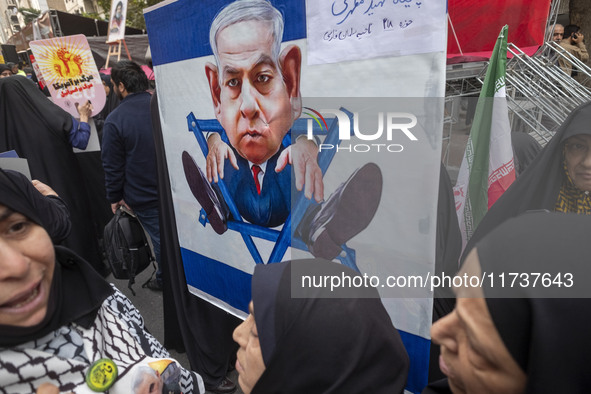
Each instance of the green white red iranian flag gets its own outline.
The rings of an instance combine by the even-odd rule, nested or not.
[[[511,184],[515,178],[514,165],[505,84],[507,44],[507,36],[508,26],[504,25],[498,37],[490,61],[478,102],[470,134],[454,191],[455,202],[464,246],[470,238],[477,226],[489,209]]]

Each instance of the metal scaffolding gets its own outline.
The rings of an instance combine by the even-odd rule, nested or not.
[[[533,56],[529,56],[513,44],[508,44],[508,53],[512,56],[507,60],[506,81],[507,99],[512,132],[527,132],[543,146],[547,143],[572,110],[581,104],[591,101],[591,68],[554,42],[546,42]],[[466,126],[470,123],[476,100],[480,92],[488,64],[488,62],[461,63],[447,66],[446,85],[446,100],[443,137],[444,147],[442,159],[446,166],[449,165],[449,149],[452,137],[452,128],[460,122],[460,108],[465,109]],[[464,99],[474,97],[468,101]]]
[[[448,65],[446,71],[446,90],[444,120],[442,161],[447,167],[449,164],[449,154],[454,126],[458,125],[461,119],[465,121],[465,117],[460,116],[460,109],[468,106],[469,98],[475,103],[481,90],[482,84],[479,78],[483,73],[487,65],[487,61],[476,61],[478,62],[461,63]]]
[[[508,44],[508,51],[513,57],[508,60],[506,76],[507,94],[512,130],[527,132],[535,138],[542,146],[546,144],[571,111],[581,104],[591,100],[591,91],[584,85],[591,86],[591,69],[555,42],[546,42],[531,58],[513,44]],[[575,69],[576,76],[568,75]]]

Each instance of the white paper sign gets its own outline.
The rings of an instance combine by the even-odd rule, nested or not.
[[[308,64],[312,65],[373,58],[384,56],[396,56],[443,51],[446,47],[446,0],[306,0],[307,36],[309,48]]]

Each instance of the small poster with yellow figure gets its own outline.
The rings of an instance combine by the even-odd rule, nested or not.
[[[70,36],[34,41],[30,42],[30,47],[51,95],[53,102],[77,118],[80,117],[75,106],[84,104],[89,99],[93,107],[92,116],[98,114],[105,105],[106,97],[100,76],[85,36],[81,34]]]

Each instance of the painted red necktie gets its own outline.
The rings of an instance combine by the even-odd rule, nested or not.
[[[261,194],[261,189],[259,180],[258,176],[261,171],[262,171],[260,167],[257,165],[253,165],[252,168],[254,181],[259,195]]]

